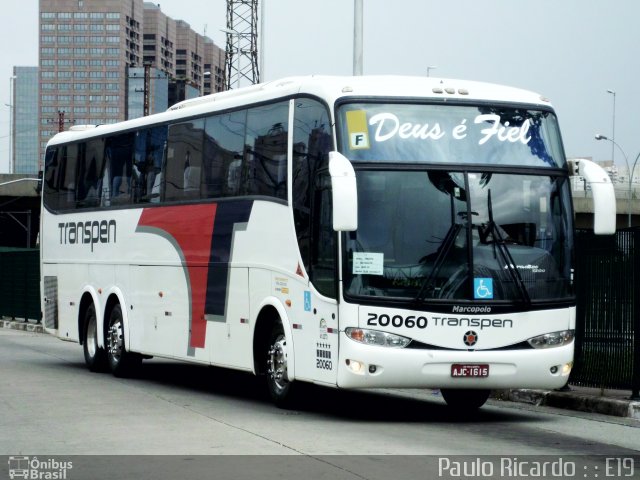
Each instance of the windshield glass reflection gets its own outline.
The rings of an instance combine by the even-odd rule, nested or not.
[[[571,295],[571,256],[572,240],[569,209],[569,191],[566,179],[558,177],[483,172],[473,173],[439,170],[415,171],[388,171],[358,170],[359,229],[346,235],[345,295],[358,296],[382,296],[411,301],[448,300],[531,302],[565,299]]]

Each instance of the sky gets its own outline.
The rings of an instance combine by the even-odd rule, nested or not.
[[[476,80],[513,86],[535,91],[550,99],[558,114],[567,157],[591,157],[597,161],[611,160],[613,144],[607,141],[596,141],[594,135],[601,134],[614,139],[618,145],[613,154],[618,167],[625,168],[625,155],[631,165],[640,153],[640,29],[637,24],[640,17],[640,0],[364,0],[364,74],[398,74]],[[286,76],[311,74],[352,75],[354,0],[260,0],[264,5],[264,66],[261,80],[272,80]],[[9,85],[13,66],[35,66],[38,62],[38,0],[3,2],[3,27],[0,31],[0,43],[4,46],[0,61],[0,173],[8,171],[10,99]],[[207,35],[223,49],[225,44],[226,0],[159,0],[162,11],[171,17],[188,22],[194,30]]]

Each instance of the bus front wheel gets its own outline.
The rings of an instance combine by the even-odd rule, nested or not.
[[[108,362],[112,373],[118,377],[125,377],[131,375],[137,368],[140,365],[142,357],[140,355],[127,351],[125,347],[125,338],[123,317],[120,305],[116,304],[111,311],[109,318],[108,328],[106,333],[107,353]]]
[[[278,407],[283,408],[290,407],[292,403],[294,387],[293,382],[289,381],[287,369],[288,362],[287,353],[287,345],[286,338],[282,324],[278,322],[273,326],[267,348],[266,355],[266,381],[268,390],[273,401]]]
[[[83,347],[85,362],[91,372],[104,372],[107,368],[107,358],[106,351],[102,348],[98,346],[97,331],[97,320],[95,307],[92,303],[86,311],[84,325],[84,330]]]
[[[484,405],[490,395],[491,391],[483,389],[441,389],[441,393],[448,406],[457,410],[474,410],[479,408]]]

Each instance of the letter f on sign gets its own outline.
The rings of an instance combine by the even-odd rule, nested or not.
[[[357,132],[355,133],[351,133],[350,137],[351,149],[365,149],[369,148],[369,144],[368,135],[366,132]]]

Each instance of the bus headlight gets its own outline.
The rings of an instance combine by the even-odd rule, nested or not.
[[[357,328],[352,328],[350,327],[345,330],[346,335],[353,340],[364,344],[398,348],[404,348],[412,341],[409,338],[381,331]]]
[[[528,339],[528,342],[532,347],[537,349],[557,347],[567,345],[573,341],[575,334],[575,330],[566,330],[562,331],[554,332],[538,336]]]

